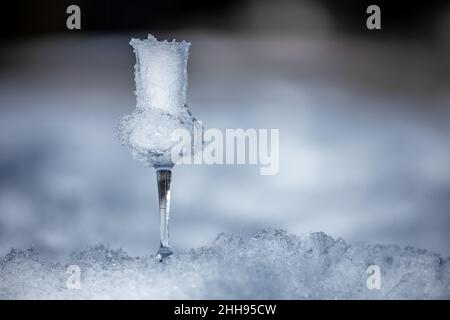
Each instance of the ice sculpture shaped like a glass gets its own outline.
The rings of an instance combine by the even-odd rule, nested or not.
[[[180,145],[180,141],[173,140],[172,135],[178,129],[187,130],[193,138],[194,128],[200,128],[199,124],[189,111],[186,105],[187,73],[187,65],[190,43],[184,41],[180,42],[172,41],[159,41],[150,34],[146,40],[132,39],[130,43],[136,56],[135,75],[137,105],[133,113],[122,118],[119,125],[119,136],[124,145],[128,146],[134,158],[156,169],[159,195],[161,242],[157,257],[161,260],[172,254],[169,243],[169,234],[168,227],[169,219],[171,170],[175,162],[172,158],[173,151],[176,147],[182,158],[182,152],[188,150],[193,144]]]

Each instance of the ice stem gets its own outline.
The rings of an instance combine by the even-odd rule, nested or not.
[[[170,189],[171,177],[172,173],[170,168],[156,168],[157,179],[159,199],[160,223],[160,247],[157,254],[157,258],[161,261],[168,256],[172,255],[172,250],[170,249],[169,238],[170,199]]]

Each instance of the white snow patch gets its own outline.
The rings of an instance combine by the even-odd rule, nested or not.
[[[54,263],[44,260],[34,248],[24,251],[14,249],[0,261],[0,299],[7,299],[381,299],[450,298],[450,259],[443,259],[440,255],[411,247],[401,248],[397,246],[366,245],[350,246],[341,239],[336,240],[323,233],[315,233],[305,236],[291,235],[282,230],[265,229],[246,239],[236,234],[219,234],[212,245],[176,254],[160,264],[154,256],[132,257],[122,250],[114,250],[104,245],[98,245],[72,254],[67,263]],[[81,271],[81,289],[68,289],[65,284],[70,275],[66,273],[67,267],[74,264],[79,266]],[[378,265],[381,271],[381,289],[369,290],[366,284],[369,275],[366,271],[369,265]]]

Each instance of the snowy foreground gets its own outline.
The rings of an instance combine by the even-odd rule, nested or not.
[[[261,230],[248,240],[232,234],[220,234],[212,245],[176,254],[163,263],[156,261],[154,256],[142,257],[131,257],[122,250],[114,250],[102,244],[80,252],[73,253],[67,263],[53,263],[44,260],[34,248],[26,251],[13,250],[0,261],[0,299],[118,299],[276,299],[371,299],[450,298],[450,259],[444,259],[437,254],[410,247],[402,249],[396,246],[350,246],[341,239],[336,240],[323,233],[314,233],[307,236],[288,235],[284,230]],[[71,277],[67,272],[68,265],[78,265],[81,271],[81,289],[67,289],[67,280]],[[366,283],[370,276],[366,269],[371,265],[379,266],[381,273],[381,289],[369,290]]]

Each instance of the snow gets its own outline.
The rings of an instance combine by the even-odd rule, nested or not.
[[[146,110],[150,108],[155,109],[160,109],[166,112],[175,113],[186,104],[187,70],[186,70],[190,44],[184,41],[178,42],[159,41],[149,33],[148,39],[141,40],[132,38],[130,42],[136,55],[135,76],[137,104],[137,108]]]
[[[150,166],[157,166],[170,164],[177,159],[172,159],[172,149],[176,147],[180,157],[185,154],[189,154],[188,150],[192,150],[194,146],[190,140],[183,140],[177,139],[172,135],[182,129],[192,137],[195,128],[199,129],[201,124],[192,116],[187,107],[183,107],[174,115],[162,112],[156,109],[141,110],[137,109],[130,115],[122,117],[118,129],[119,138],[125,146],[127,145],[134,159],[141,161]]]
[[[0,265],[0,299],[181,299],[381,299],[450,298],[450,259],[443,259],[440,255],[424,250],[407,247],[372,245],[350,245],[341,239],[334,239],[323,232],[300,236],[289,234],[282,230],[264,229],[247,238],[234,234],[221,233],[211,245],[176,254],[160,264],[154,256],[132,257],[122,250],[115,250],[103,245],[96,245],[85,250],[73,253],[67,262],[53,263],[41,257],[36,248],[25,250],[13,250],[2,259]],[[81,272],[81,289],[68,289],[66,283],[69,277],[67,271],[68,265],[77,265]],[[366,283],[369,276],[366,271],[370,265],[379,266],[381,273],[380,289],[369,290]]]
[[[186,105],[187,73],[186,69],[190,43],[184,41],[180,42],[157,41],[155,37],[149,34],[146,40],[131,39],[130,43],[133,47],[136,57],[135,74],[137,104],[133,114],[122,117],[118,126],[118,135],[123,144],[128,146],[134,159],[139,160],[150,166],[172,165],[177,159],[172,159],[172,150],[177,146],[179,157],[192,148],[192,144],[185,142],[180,143],[173,135],[178,130],[185,130],[191,137],[195,127],[201,127],[191,114]]]

